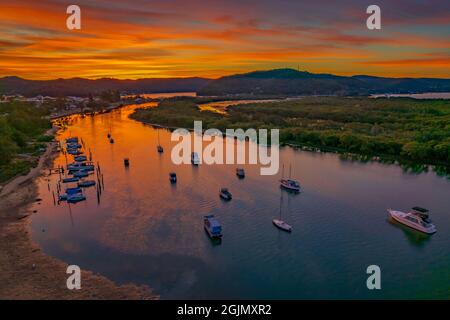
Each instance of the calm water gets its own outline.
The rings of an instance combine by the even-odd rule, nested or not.
[[[285,148],[281,149],[281,162],[292,166],[292,175],[300,180],[304,191],[297,195],[284,193],[283,218],[294,227],[293,234],[282,233],[272,225],[271,220],[278,215],[280,199],[279,176],[260,176],[258,166],[244,166],[248,177],[239,181],[234,174],[235,166],[173,165],[170,159],[170,132],[160,129],[160,140],[166,151],[160,156],[156,151],[158,130],[127,118],[136,106],[130,106],[110,113],[84,118],[74,116],[71,126],[59,135],[59,139],[74,135],[82,138],[87,149],[91,149],[94,162],[99,162],[104,178],[105,188],[98,203],[95,187],[87,190],[87,201],[74,205],[54,205],[52,195],[59,177],[52,174],[49,182],[43,177],[39,183],[39,197],[43,199],[32,221],[33,237],[46,253],[106,276],[118,283],[131,282],[148,285],[165,299],[241,298],[265,299],[428,298],[450,298],[450,180],[431,173],[416,175],[403,172],[401,168],[374,163],[365,164],[341,160],[334,154],[312,153]],[[386,209],[391,207],[406,211],[415,204],[429,208],[439,232],[430,237],[388,221]],[[203,229],[202,216],[210,212],[215,214],[223,223],[224,237],[220,244],[212,244]],[[382,291],[373,292],[366,289],[366,267],[372,264],[380,265],[382,272]],[[230,202],[221,201],[217,192],[222,185],[228,187],[235,198]],[[176,171],[179,179],[176,185],[169,184],[169,171]],[[55,161],[55,166],[66,164],[62,154]],[[110,129],[116,144],[110,144],[106,136]],[[127,170],[123,164],[124,157],[130,158],[130,166]]]

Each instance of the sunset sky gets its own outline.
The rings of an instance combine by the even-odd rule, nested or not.
[[[342,0],[338,1],[264,0],[128,0],[78,0],[74,1],[52,0],[0,0],[0,76],[18,76],[31,79],[46,79],[80,77],[96,78],[105,77],[126,78],[203,76],[214,78],[230,74],[255,70],[290,67],[313,72],[323,72],[344,75],[364,74],[384,76],[439,77],[450,78],[450,0],[400,0],[390,1]],[[72,32],[66,28],[66,7],[71,4],[80,5],[82,12],[82,30]],[[366,28],[366,7],[376,3],[382,8],[382,30],[371,31]]]

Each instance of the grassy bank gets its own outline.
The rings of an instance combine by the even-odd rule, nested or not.
[[[27,173],[37,163],[39,155],[44,151],[46,142],[52,139],[51,135],[46,137],[45,132],[51,128],[51,124],[48,118],[49,112],[46,107],[39,107],[23,102],[0,103],[0,183],[8,180],[17,175],[22,175]]]
[[[450,162],[450,102],[445,100],[418,100],[401,98],[390,99],[321,97],[309,97],[298,100],[230,106],[226,116],[206,111],[200,111],[197,106],[198,102],[195,98],[182,98],[163,100],[157,108],[137,110],[132,116],[135,120],[172,127],[192,128],[194,120],[203,120],[203,128],[217,128],[223,130],[227,128],[280,128],[280,142],[325,149],[346,153],[358,154],[368,157],[384,156],[391,159],[403,160],[419,163],[437,164],[447,166]]]

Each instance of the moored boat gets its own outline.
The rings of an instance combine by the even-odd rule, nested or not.
[[[192,152],[191,155],[191,163],[194,165],[198,165],[200,164],[200,160],[197,152]]]
[[[285,189],[288,190],[296,192],[299,192],[300,190],[300,186],[298,182],[298,181],[291,179],[281,179],[280,182],[280,186]]]
[[[66,143],[78,143],[78,137],[70,137],[66,139]]]
[[[236,171],[236,175],[240,178],[245,178],[245,172],[243,168],[237,168]]]
[[[222,236],[222,227],[220,223],[214,216],[215,215],[208,215],[204,216],[204,227],[210,238],[214,239],[215,238],[221,238]]]
[[[169,179],[171,183],[176,183],[177,181],[177,176],[175,172],[171,172],[170,174],[169,172]]]
[[[289,174],[289,178],[284,178],[284,164],[283,166],[282,173],[282,177],[280,180],[280,187],[286,190],[291,191],[296,193],[300,192],[300,185],[298,181],[293,179],[291,179],[291,173],[292,169],[290,165]]]
[[[66,194],[68,195],[72,195],[77,194],[82,192],[81,188],[79,187],[75,187],[71,188],[67,188],[66,190]]]
[[[92,180],[85,180],[87,181],[82,181],[77,184],[78,186],[78,187],[82,188],[86,188],[91,187],[96,185],[96,181]]]
[[[292,226],[291,226],[284,221],[282,220],[283,202],[283,193],[284,192],[280,191],[280,199],[279,218],[277,219],[273,219],[272,222],[275,226],[281,230],[288,232],[292,232]]]
[[[419,207],[415,207],[409,212],[404,212],[396,210],[390,209],[387,210],[391,217],[396,221],[402,224],[419,231],[428,234],[432,234],[437,231],[435,226],[429,218],[429,210]]]
[[[290,225],[283,221],[278,219],[273,219],[272,221],[275,226],[280,229],[287,232],[292,232],[292,227]]]
[[[83,155],[80,155],[75,157],[74,156],[74,160],[77,162],[83,162],[87,161],[87,157]]]
[[[85,170],[80,170],[74,173],[74,177],[83,178],[83,177],[87,177],[89,174],[89,172]]]
[[[75,203],[86,200],[86,198],[82,193],[78,193],[80,194],[71,195],[67,197],[67,202],[71,203]]]
[[[221,188],[219,194],[221,198],[228,201],[232,199],[232,195],[227,188]]]
[[[66,178],[62,179],[63,184],[64,183],[68,183],[77,182],[79,181],[79,178],[77,177],[68,177],[70,178]]]

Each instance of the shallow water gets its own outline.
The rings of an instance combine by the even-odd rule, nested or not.
[[[32,220],[33,239],[41,245],[43,251],[64,261],[104,275],[118,283],[131,282],[148,285],[165,299],[247,298],[256,299],[437,298],[450,298],[450,181],[431,172],[418,175],[403,172],[399,166],[345,161],[333,154],[298,151],[288,147],[280,149],[281,162],[292,167],[292,176],[300,180],[302,191],[299,195],[283,193],[283,218],[294,227],[292,234],[283,233],[273,226],[271,220],[279,215],[280,193],[278,176],[261,176],[257,165],[244,165],[247,176],[241,180],[236,178],[234,165],[207,166],[173,165],[170,159],[170,132],[145,125],[128,118],[133,109],[140,106],[129,106],[110,113],[83,118],[75,115],[69,128],[59,134],[58,139],[74,136],[82,137],[86,150],[91,150],[94,163],[99,163],[105,187],[98,201],[95,187],[87,190],[87,201],[69,206],[66,202],[55,206],[52,195],[60,175],[41,178],[39,182],[39,197],[44,201],[34,206],[37,211]],[[387,217],[386,208],[407,210],[416,204],[430,209],[438,231],[434,236],[427,236],[392,222]],[[223,225],[224,238],[220,244],[211,242],[203,230],[202,215],[214,213]],[[382,274],[382,291],[369,291],[366,287],[366,267],[372,264],[380,265]],[[233,194],[233,201],[225,202],[219,198],[219,187],[228,187]],[[171,186],[168,177],[170,171],[177,171],[178,183]],[[55,160],[55,167],[67,164],[63,154]],[[165,149],[163,154],[157,154],[158,129],[161,143]],[[111,130],[115,144],[110,144],[106,136]],[[130,158],[130,168],[124,168],[123,159]]]

